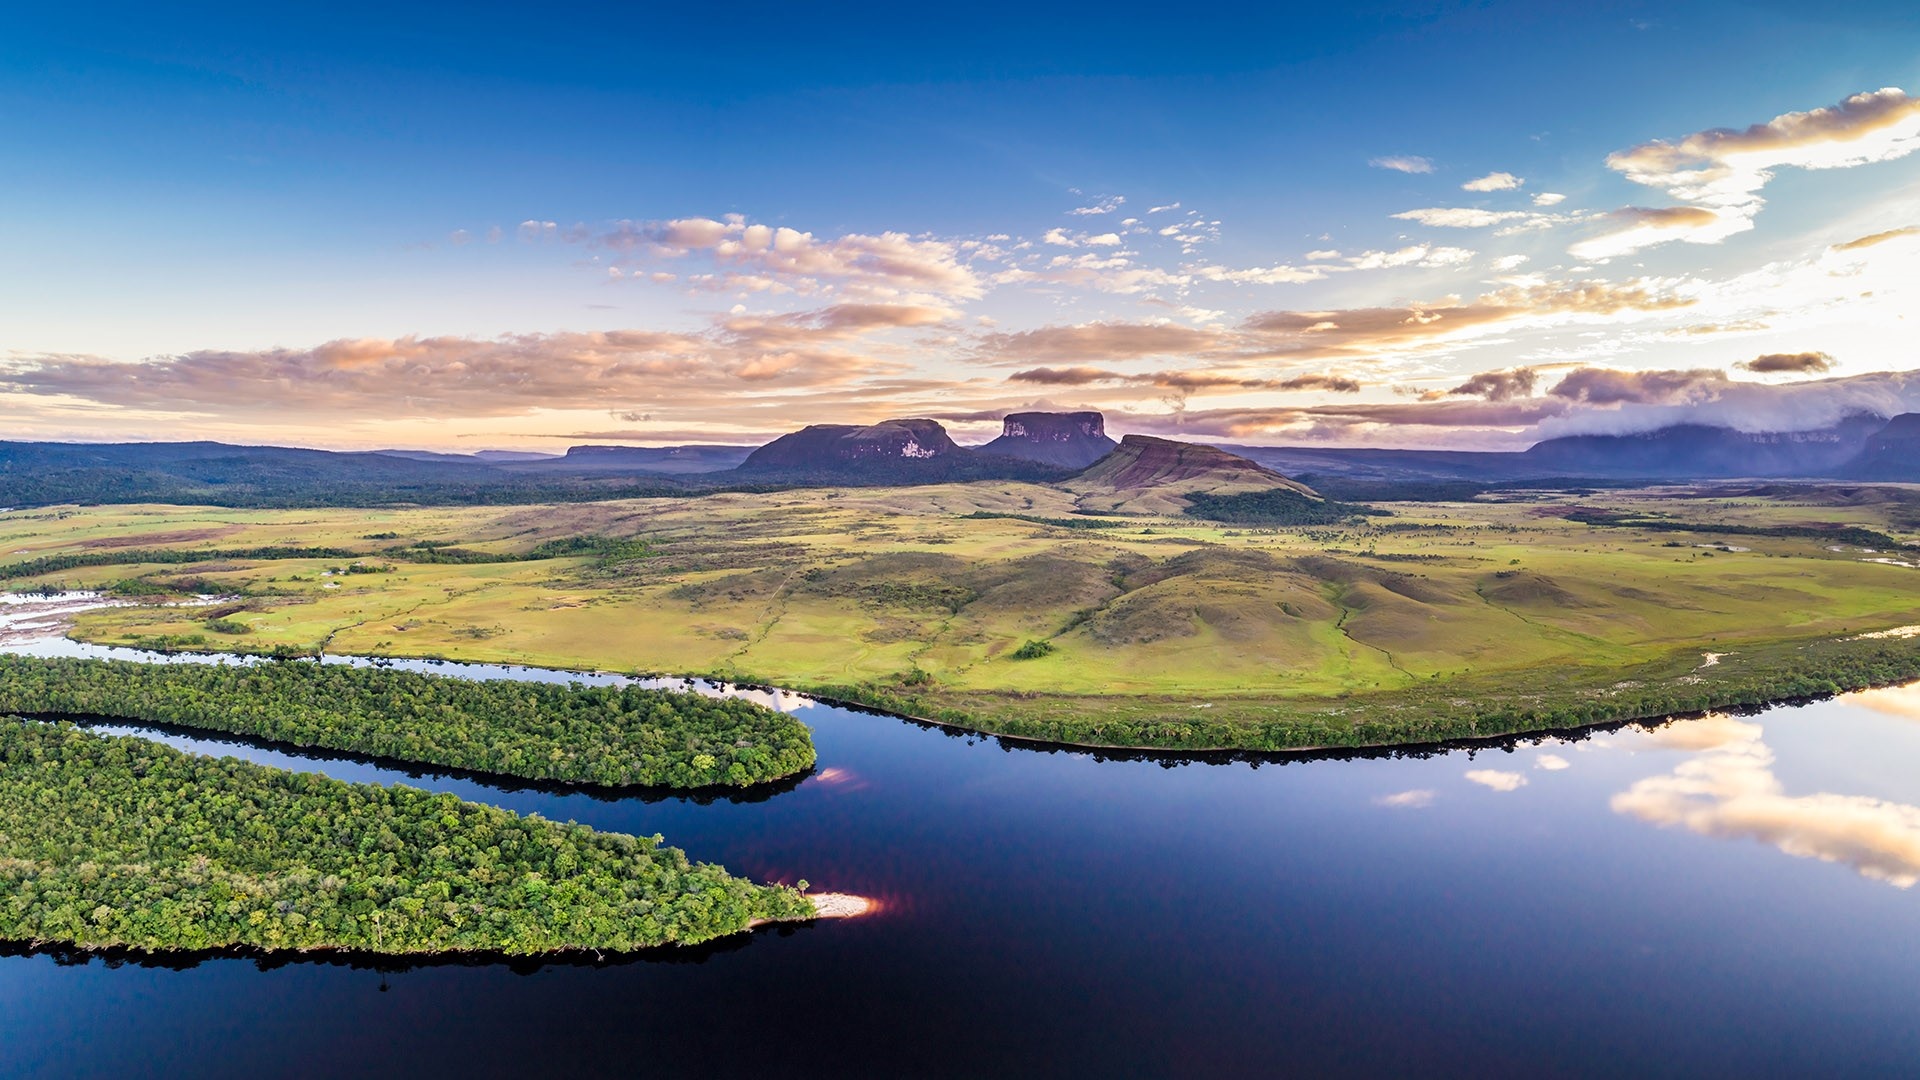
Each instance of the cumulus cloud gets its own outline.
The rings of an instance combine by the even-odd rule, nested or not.
[[[1859,875],[1906,889],[1920,882],[1920,807],[1876,798],[1829,793],[1789,796],[1772,770],[1774,755],[1762,740],[1759,725],[1746,724],[1738,735],[1715,744],[1711,751],[1681,764],[1670,773],[1644,778],[1610,800],[1613,811],[1664,827],[1682,827],[1702,836],[1760,841],[1789,855],[1851,866]]]
[[[1511,173],[1502,171],[1497,171],[1469,181],[1461,185],[1462,189],[1471,192],[1497,192],[1515,190],[1523,186],[1525,181]]]
[[[1467,780],[1499,792],[1510,792],[1527,785],[1528,781],[1523,774],[1516,772],[1485,769],[1468,770],[1464,775]]]
[[[1414,789],[1381,796],[1374,799],[1375,805],[1398,809],[1416,809],[1430,807],[1436,799],[1436,792],[1426,789]]]
[[[1537,757],[1534,768],[1545,771],[1562,771],[1570,768],[1571,764],[1567,759],[1558,755],[1547,753],[1543,753]]]
[[[1194,266],[1191,273],[1194,278],[1227,284],[1298,284],[1325,280],[1330,274],[1407,267],[1433,269],[1459,267],[1471,262],[1477,256],[1473,250],[1432,244],[1415,244],[1390,251],[1371,250],[1352,255],[1330,250],[1309,252],[1312,264],[1302,267],[1283,264],[1265,267],[1231,268],[1219,265]]]
[[[1447,395],[1479,397],[1489,401],[1502,402],[1518,397],[1526,397],[1532,394],[1539,375],[1533,368],[1522,367],[1504,371],[1492,371],[1475,374],[1461,384],[1446,391]]]
[[[1552,192],[1541,192],[1532,196],[1531,202],[1534,206],[1543,208],[1556,206],[1564,201],[1566,197],[1564,194]]]
[[[1625,403],[1670,405],[1687,404],[1710,399],[1730,381],[1725,372],[1713,369],[1629,371],[1584,366],[1570,372],[1548,392],[1553,396],[1585,404],[1605,406]]]
[[[1525,211],[1495,211],[1473,208],[1442,208],[1435,207],[1410,210],[1391,215],[1395,219],[1412,221],[1432,227],[1453,228],[1483,228],[1510,222],[1532,220],[1538,216]]]
[[[700,218],[645,222],[623,221],[589,239],[594,245],[651,259],[678,259],[699,251],[727,272],[712,279],[719,287],[767,291],[791,290],[807,296],[839,288],[875,298],[934,296],[970,299],[983,295],[983,281],[965,261],[956,242],[892,232],[873,234],[850,233],[828,239],[784,226],[752,225],[735,215],[724,221]]]
[[[1641,209],[1617,218],[1614,228],[1571,249],[1582,259],[1611,258],[1665,242],[1716,243],[1751,228],[1764,203],[1761,192],[1780,167],[1817,170],[1853,167],[1898,159],[1920,149],[1920,102],[1894,87],[1852,95],[1834,106],[1784,114],[1743,129],[1720,128],[1698,132],[1673,141],[1657,140],[1614,153],[1607,159],[1608,166],[1636,183],[1664,192],[1697,213],[1656,218]]]
[[[1069,214],[1077,216],[1088,216],[1109,214],[1115,211],[1126,202],[1125,196],[1114,195],[1101,198],[1092,205],[1080,207],[1068,211]]]
[[[1435,168],[1432,161],[1425,157],[1409,155],[1393,155],[1371,158],[1369,163],[1372,167],[1410,174],[1431,174]]]
[[[1734,365],[1743,370],[1759,374],[1789,373],[1802,374],[1827,372],[1834,366],[1833,358],[1827,353],[1815,351],[1793,353],[1773,353],[1761,355],[1751,360]]]

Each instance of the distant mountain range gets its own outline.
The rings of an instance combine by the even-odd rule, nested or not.
[[[523,473],[559,472],[621,472],[684,476],[725,471],[739,467],[756,449],[750,446],[692,444],[666,447],[638,447],[614,445],[582,445],[569,448],[564,456],[516,462],[511,467]]]
[[[981,447],[962,447],[933,419],[897,419],[871,425],[813,425],[756,448],[720,445],[653,447],[581,445],[561,456],[504,450],[457,454],[402,450],[343,452],[205,442],[99,444],[0,442],[0,507],[69,502],[177,502],[269,506],[505,503],[609,498],[802,485],[878,485],[980,480],[1064,481],[1086,470],[1145,468],[1196,457],[1198,444],[1134,437],[1115,445],[1097,412],[1024,412],[1005,417],[1002,435]],[[1751,434],[1721,427],[1678,425],[1640,434],[1572,436],[1546,440],[1521,453],[1274,447],[1219,444],[1218,449],[1342,499],[1408,497],[1407,491],[1459,492],[1536,480],[1673,481],[1737,478],[1920,481],[1920,413],[1891,418],[1855,414],[1826,430]]]
[[[1677,425],[1637,434],[1568,436],[1546,440],[1520,452],[1481,452],[1249,446],[1223,444],[1223,448],[1292,475],[1309,475],[1381,483],[1434,480],[1497,483],[1531,479],[1691,480],[1743,478],[1920,480],[1920,462],[1896,448],[1920,434],[1920,414],[1905,414],[1891,419],[1859,413],[1829,428],[1795,432],[1745,432],[1723,427]]]

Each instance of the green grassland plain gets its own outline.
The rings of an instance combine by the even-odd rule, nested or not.
[[[206,648],[297,649],[721,677],[825,693],[984,730],[1100,745],[1280,747],[1423,739],[1502,730],[1741,700],[1754,679],[1787,671],[1864,634],[1920,623],[1920,557],[1814,537],[1714,534],[1712,527],[1860,526],[1911,542],[1912,490],[1770,489],[1770,495],[1687,488],[1512,495],[1492,502],[1392,504],[1393,515],[1337,526],[1271,529],[1200,522],[1180,515],[1078,518],[1072,492],[1037,484],[990,482],[908,488],[815,490],[499,508],[248,510],[161,506],[44,508],[0,514],[0,565],[56,554],[158,548],[347,547],[384,572],[347,574],[342,560],[291,559],[87,567],[11,581],[10,587],[108,587],[127,580],[215,586],[237,598],[201,609],[140,604],[81,615],[73,636],[106,644],[201,638]],[[479,564],[422,564],[379,552],[425,540],[507,555],[556,538],[586,535],[645,539],[649,556],[610,562],[593,556]],[[1594,526],[1565,517],[1582,507],[1704,525],[1698,533]],[[1071,529],[979,512],[1102,523]],[[1895,637],[1868,640],[1882,653],[1920,647]],[[1036,659],[1013,657],[1028,640],[1053,646]]]

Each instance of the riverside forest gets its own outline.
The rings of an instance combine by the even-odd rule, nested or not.
[[[815,754],[806,729],[790,716],[744,700],[640,688],[475,681],[395,670],[286,660],[253,665],[163,664],[0,655],[0,712],[115,718],[194,728],[516,778],[602,786],[741,787],[786,777],[812,766]]]
[[[813,905],[794,888],[752,884],[650,839],[545,821],[399,785],[360,785],[173,750],[136,737],[105,737],[64,724],[0,720],[0,938],[154,950],[357,950],[387,954],[470,952],[522,955],[571,950],[626,951],[702,941],[743,930],[756,921],[808,918]]]

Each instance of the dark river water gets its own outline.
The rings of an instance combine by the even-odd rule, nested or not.
[[[878,915],[761,931],[711,947],[598,963],[363,966],[211,957],[184,969],[26,953],[0,957],[0,1073],[56,1075],[618,1074],[623,1075],[1260,1075],[1337,1072],[1565,1075],[1915,1074],[1920,1050],[1920,687],[1524,746],[1387,758],[1162,763],[1008,745],[781,696],[814,731],[820,766],[805,782],[754,801],[623,798],[524,790],[169,734],[166,743],[359,781],[411,783],[555,819],[650,835],[746,875],[878,897]]]

